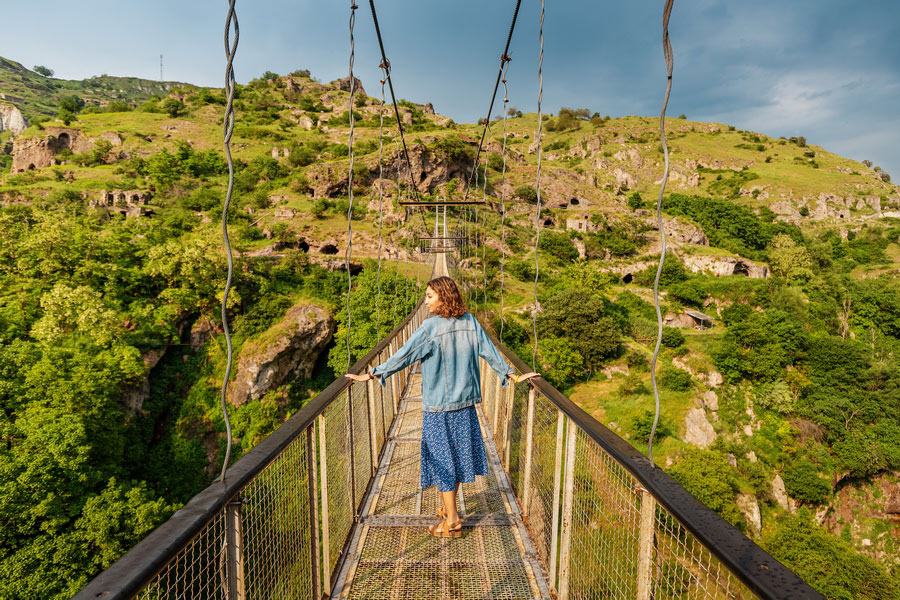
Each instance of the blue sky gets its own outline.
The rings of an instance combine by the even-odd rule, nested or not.
[[[873,160],[900,181],[900,3],[895,0],[676,0],[670,30],[675,57],[675,73],[669,115],[684,113],[692,120],[716,121],[776,136],[804,135],[810,142],[851,158]],[[57,77],[76,79],[102,74],[159,78],[159,54],[164,54],[164,78],[219,87],[224,77],[223,32],[226,0],[84,0],[80,2],[45,0],[4,6],[4,31],[0,54],[29,66],[42,64],[54,69]],[[662,0],[635,0],[612,3],[581,0],[547,1],[545,25],[544,111],[555,112],[562,106],[583,107],[613,116],[658,114],[664,88],[664,66],[660,44]],[[420,102],[431,101],[438,112],[469,123],[485,115],[514,1],[377,0],[376,5],[398,96]],[[270,70],[282,73],[305,67],[323,82],[347,75],[349,2],[298,0],[237,0],[241,37],[235,68],[240,83]],[[538,0],[524,0],[511,50],[509,103],[524,111],[536,110]],[[355,70],[371,96],[378,95],[378,51],[367,0],[358,0]]]

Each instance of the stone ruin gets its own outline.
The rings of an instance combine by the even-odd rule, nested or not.
[[[122,214],[127,217],[139,217],[143,215],[152,215],[156,212],[145,207],[152,199],[152,192],[135,190],[101,190],[98,196],[89,200],[89,208],[105,208],[108,214],[114,212]]]

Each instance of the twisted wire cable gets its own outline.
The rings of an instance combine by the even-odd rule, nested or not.
[[[541,144],[542,136],[542,119],[541,108],[543,88],[542,73],[542,67],[544,48],[543,26],[545,14],[545,1],[541,0],[541,8],[539,24],[539,42],[538,79],[539,87],[537,101],[537,108],[538,128],[536,137],[537,149],[536,196],[535,227],[536,232],[534,252],[535,256],[535,275],[533,288],[534,302],[534,307],[532,315],[534,343],[532,361],[532,370],[536,371],[538,342],[537,323],[538,299],[537,291],[540,269],[538,248],[540,237],[541,188],[540,187],[542,152]]]
[[[486,230],[487,210],[485,209],[482,219],[482,237],[481,241],[482,255],[482,262],[483,282],[482,293],[484,318],[487,320],[487,286],[486,263]],[[487,203],[486,190],[488,175],[488,156],[486,156],[485,162],[483,182],[482,193],[482,202]]]
[[[236,0],[230,0],[227,13],[224,38],[226,58],[225,87],[226,102],[225,117],[223,122],[225,151],[228,168],[228,183],[222,218],[222,228],[227,260],[227,277],[221,307],[221,314],[226,343],[227,358],[225,372],[221,392],[221,403],[226,429],[226,450],[221,471],[220,478],[224,484],[232,446],[231,426],[227,406],[227,392],[233,357],[233,349],[227,313],[227,302],[233,275],[233,259],[227,224],[228,212],[234,188],[234,167],[230,144],[235,125],[234,104],[235,85],[236,81],[233,68],[233,62],[239,39],[239,26],[235,8]],[[234,40],[230,40],[232,27],[234,31]]]
[[[349,66],[349,124],[350,128],[348,141],[349,155],[348,188],[349,204],[347,214],[347,227],[348,241],[345,256],[345,261],[348,281],[346,302],[347,312],[347,332],[346,336],[347,370],[351,368],[351,346],[350,342],[351,324],[351,296],[352,278],[350,264],[352,253],[352,217],[354,197],[353,187],[354,151],[353,145],[354,133],[354,106],[355,84],[353,72],[355,57],[355,43],[354,39],[355,11],[358,7],[354,0],[350,0],[350,16],[349,21],[350,43]]]
[[[661,238],[661,252],[653,287],[658,329],[656,343],[650,366],[651,381],[655,400],[655,413],[648,443],[648,454],[651,464],[655,464],[653,460],[653,443],[660,415],[660,402],[655,370],[662,339],[663,324],[659,299],[659,283],[666,253],[666,237],[663,225],[661,207],[670,167],[669,151],[665,134],[665,116],[671,90],[674,59],[668,31],[668,25],[674,0],[666,0],[663,13],[663,35],[662,40],[667,76],[665,93],[660,116],[660,134],[664,157],[664,171],[657,201],[657,220]]]
[[[386,72],[384,76],[381,80],[381,103],[379,109],[379,149],[378,162],[379,176],[378,183],[379,205],[378,230],[378,238],[379,242],[378,246],[376,284],[377,289],[375,306],[376,310],[376,337],[381,338],[380,302],[381,296],[381,275],[383,240],[382,230],[383,222],[383,201],[384,197],[382,180],[383,174],[383,134],[385,95],[385,84]],[[381,65],[384,72],[385,66]]]
[[[503,85],[503,135],[502,158],[501,185],[501,249],[500,272],[500,296],[499,300],[500,304],[499,313],[500,319],[499,338],[502,344],[505,321],[503,316],[504,302],[505,262],[506,257],[505,236],[505,221],[506,215],[505,190],[505,180],[507,156],[507,117],[508,93],[506,73],[508,69],[504,67],[504,72],[502,81]]]
[[[473,168],[472,173],[468,179],[464,196],[464,200],[468,197],[470,185],[479,161],[480,156],[488,127],[497,93],[503,74],[504,68],[504,64],[510,60],[508,54],[511,41],[517,20],[517,18],[521,4],[521,0],[516,0],[514,11],[503,52],[500,58],[500,63],[489,106],[480,140],[473,163]]]

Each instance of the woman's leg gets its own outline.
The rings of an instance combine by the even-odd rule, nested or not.
[[[443,501],[447,524],[451,525],[457,522],[459,519],[457,508],[457,494],[461,483],[457,483],[455,489],[448,492],[440,492]]]

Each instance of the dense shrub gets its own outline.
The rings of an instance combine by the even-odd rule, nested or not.
[[[661,371],[659,379],[661,387],[673,391],[685,391],[691,389],[692,385],[692,379],[689,373],[680,369],[673,367],[664,367]]]
[[[617,355],[620,349],[620,334],[612,319],[604,314],[605,307],[604,300],[599,296],[585,293],[580,290],[568,290],[556,294],[543,302],[543,311],[538,317],[537,322],[539,337],[556,337],[569,339],[583,358],[588,368],[597,368],[605,359]]]
[[[819,476],[817,467],[808,461],[803,461],[786,469],[783,475],[785,488],[790,496],[808,504],[820,504],[826,501],[831,495],[831,487],[826,479]]]
[[[561,261],[568,262],[577,259],[579,255],[568,234],[564,232],[545,231],[541,234],[538,246],[542,250]]]
[[[662,334],[662,345],[669,348],[675,348],[685,344],[685,338],[682,332],[678,328],[668,327],[663,327]]]

